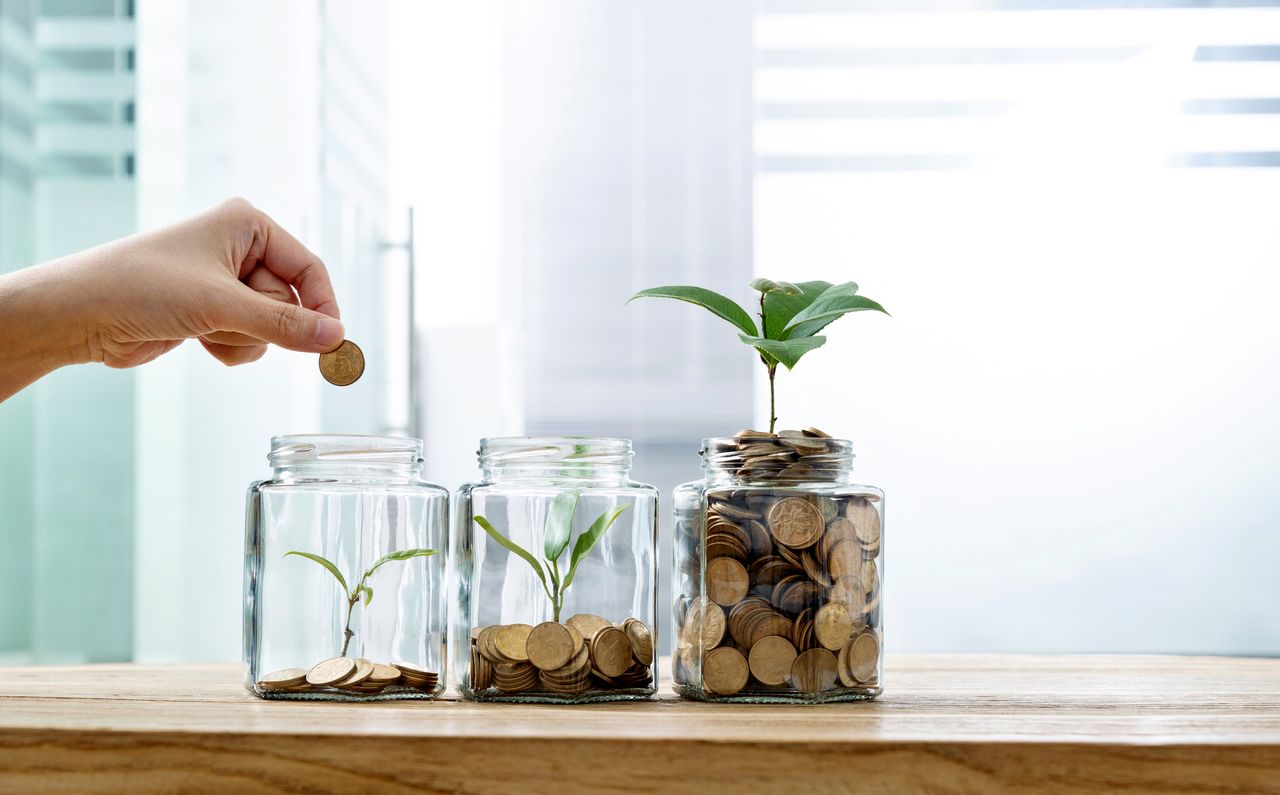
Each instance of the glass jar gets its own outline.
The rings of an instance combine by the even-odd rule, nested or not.
[[[850,441],[828,438],[816,431],[784,431],[777,436],[753,432],[703,441],[704,479],[675,488],[673,679],[676,692],[688,698],[717,702],[812,703],[873,699],[882,692],[883,491],[851,482],[852,448]]]
[[[297,435],[274,437],[268,458],[274,469],[273,479],[252,483],[247,494],[244,643],[247,689],[263,698],[356,701],[433,698],[443,689],[447,606],[445,591],[448,491],[422,480],[422,442],[416,439],[336,435]]]
[[[454,549],[458,599],[453,620],[455,659],[459,690],[466,698],[484,701],[569,703],[645,699],[655,693],[656,533],[657,489],[630,481],[631,443],[622,439],[543,437],[483,439],[479,453],[483,481],[459,488]]]

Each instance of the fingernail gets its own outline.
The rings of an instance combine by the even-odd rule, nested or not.
[[[315,339],[316,345],[327,351],[332,350],[342,343],[345,337],[344,327],[340,321],[323,315],[318,321]]]

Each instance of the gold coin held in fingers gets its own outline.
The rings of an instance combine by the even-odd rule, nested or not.
[[[329,383],[339,386],[349,386],[359,379],[365,370],[365,359],[362,351],[352,340],[346,340],[335,350],[327,353],[321,354],[319,358],[319,366],[321,374]]]

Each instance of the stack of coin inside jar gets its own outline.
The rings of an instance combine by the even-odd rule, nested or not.
[[[707,489],[704,507],[689,507],[677,513],[677,558],[682,562],[686,593],[676,601],[677,636],[673,670],[677,691],[695,697],[831,697],[866,697],[878,693],[880,649],[880,587],[878,565],[881,523],[875,494],[856,494],[828,485],[809,488],[797,484],[835,480],[826,434],[810,429],[773,435],[745,430],[732,440],[718,440],[719,463],[751,485]]]
[[[526,624],[493,625],[473,630],[469,687],[474,695],[490,690],[494,697],[551,695],[567,700],[593,692],[651,688],[654,651],[651,631],[646,624],[634,618],[615,624],[597,615],[577,614],[562,623],[551,621],[534,626]]]
[[[337,657],[321,661],[309,669],[287,668],[264,675],[257,682],[257,687],[264,695],[305,694],[341,694],[347,696],[375,695],[385,693],[404,693],[410,691],[421,691],[434,695],[439,683],[438,674],[399,661],[390,665],[359,658]]]

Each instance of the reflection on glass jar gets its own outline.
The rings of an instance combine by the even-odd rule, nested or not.
[[[458,601],[453,622],[455,661],[460,692],[475,700],[568,703],[649,698],[655,691],[656,538],[657,490],[629,480],[632,446],[628,440],[544,437],[484,439],[479,454],[484,479],[459,489],[455,538]]]
[[[881,693],[883,544],[883,493],[877,488],[851,483],[852,445],[813,431],[745,432],[736,437],[704,440],[704,480],[681,485],[674,491],[675,515],[673,674],[676,692],[687,697],[710,701],[818,703],[876,698]]]
[[[432,698],[443,690],[447,602],[445,587],[448,491],[422,480],[421,440],[370,436],[302,435],[274,437],[269,458],[274,470],[272,479],[251,484],[247,498],[244,645],[247,689],[264,698],[355,701]]]

